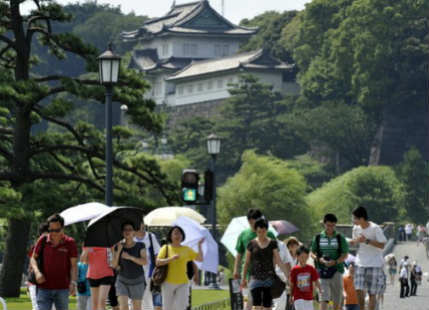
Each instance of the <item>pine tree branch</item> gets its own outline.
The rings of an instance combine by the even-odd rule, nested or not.
[[[0,147],[0,155],[4,157],[8,162],[12,163],[14,159],[14,156],[6,149],[2,147]]]
[[[71,124],[68,123],[46,115],[41,111],[41,108],[34,106],[33,109],[38,115],[47,121],[49,121],[58,125],[66,129],[71,132],[71,133],[75,138],[78,141],[79,145],[83,146],[84,144],[82,137],[79,134],[74,128]]]
[[[1,51],[0,49],[0,58],[3,58],[4,60],[3,56],[9,49],[14,48],[10,45],[6,45]]]
[[[50,172],[46,173],[30,173],[28,180],[30,182],[41,179],[60,180],[76,181],[77,182],[84,183],[100,191],[100,192],[104,192],[104,188],[92,180],[90,179],[75,175],[70,174],[52,173],[48,173]],[[2,179],[2,175],[0,173],[0,180]]]
[[[10,39],[6,36],[0,34],[0,41],[2,41],[9,45],[11,47],[15,49],[16,47],[16,45],[14,41]]]

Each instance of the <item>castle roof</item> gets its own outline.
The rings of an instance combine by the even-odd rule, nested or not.
[[[294,65],[284,63],[270,55],[267,51],[262,49],[254,51],[247,52],[217,59],[213,59],[200,61],[193,61],[187,66],[173,74],[173,75],[166,80],[170,81],[174,81],[199,77],[205,75],[213,74],[227,71],[243,69],[264,70],[290,70],[294,68]]]
[[[158,36],[179,34],[180,35],[223,35],[235,37],[240,36],[248,37],[256,33],[257,29],[244,27],[235,25],[215,11],[210,5],[207,0],[200,1],[177,5],[173,5],[170,11],[165,15],[159,18],[150,19],[144,23],[142,27],[134,31],[121,33],[122,39],[126,41],[141,39],[149,39]]]
[[[156,49],[146,48],[148,49],[134,50],[129,67],[132,68],[147,72],[154,71],[160,69],[171,70],[176,71],[181,69],[185,67],[191,63],[192,59],[190,58],[171,57],[166,59],[159,59],[158,54]]]

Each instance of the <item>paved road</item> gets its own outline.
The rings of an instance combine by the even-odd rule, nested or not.
[[[393,286],[388,284],[387,290],[385,296],[384,306],[379,309],[384,310],[429,310],[429,285],[427,272],[429,274],[429,261],[426,257],[423,245],[417,247],[415,242],[398,244],[395,248],[395,254],[398,261],[407,254],[410,258],[411,263],[415,259],[422,268],[425,275],[423,278],[422,285],[418,287],[417,294],[419,296],[400,299],[399,295],[400,286],[398,280]]]

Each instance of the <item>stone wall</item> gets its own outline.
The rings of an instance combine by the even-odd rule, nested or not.
[[[225,100],[217,100],[213,101],[209,101],[193,104],[184,105],[180,106],[165,106],[162,108],[163,112],[167,113],[168,117],[167,124],[168,128],[172,129],[179,123],[183,120],[198,116],[201,117],[211,118],[219,114],[219,109],[222,104]]]

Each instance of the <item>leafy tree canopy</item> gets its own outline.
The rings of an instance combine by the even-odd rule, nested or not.
[[[401,0],[392,2],[385,0],[362,0],[358,1],[344,0],[315,0],[308,4],[301,17],[301,24],[299,33],[294,44],[294,57],[300,69],[299,77],[303,98],[314,104],[329,101],[348,104],[359,104],[378,121],[382,119],[382,112],[384,106],[392,104],[412,104],[423,105],[427,86],[422,82],[426,76],[424,65],[428,63],[429,47],[428,27],[426,22],[429,5],[428,1],[417,1]]]
[[[261,156],[252,151],[248,151],[243,154],[243,164],[237,174],[227,180],[224,186],[219,189],[218,211],[220,223],[227,224],[234,217],[246,215],[248,208],[259,208],[267,216],[269,220],[278,220],[285,219],[294,223],[300,228],[300,237],[307,238],[311,235],[314,223],[311,210],[305,202],[306,183],[304,178],[295,170],[288,167],[287,163],[271,156]]]
[[[337,215],[340,223],[351,223],[351,211],[358,206],[362,205],[367,207],[371,220],[380,223],[391,221],[396,221],[399,215],[404,217],[404,209],[403,209],[405,193],[403,186],[396,176],[392,168],[384,166],[373,166],[369,167],[362,167],[356,168],[332,180],[313,192],[307,196],[306,201],[312,210],[318,213],[320,218],[327,213],[333,213]]]
[[[283,61],[290,63],[293,63],[291,55],[287,49],[280,43],[283,28],[290,23],[293,18],[297,15],[297,11],[286,11],[282,13],[274,11],[268,11],[251,19],[245,19],[240,22],[240,25],[248,27],[258,27],[259,29],[258,33],[251,38],[242,48],[242,50],[247,51],[255,50],[260,48],[264,48],[272,53],[272,55]]]
[[[428,190],[429,168],[426,163],[421,154],[414,146],[404,156],[404,160],[398,167],[398,176],[403,183],[406,191],[405,200],[405,210],[406,208],[408,218],[414,222],[414,223],[425,224],[429,215],[428,205],[429,201]]]

